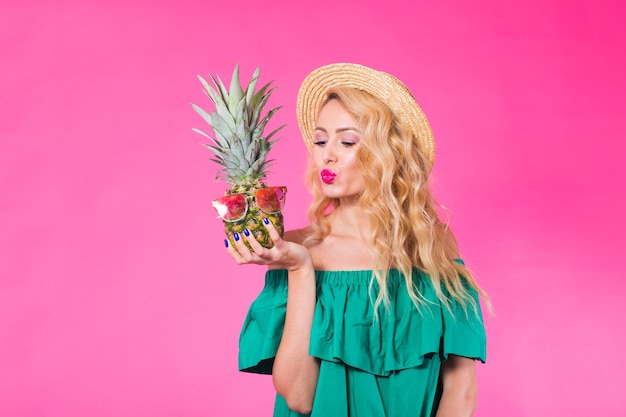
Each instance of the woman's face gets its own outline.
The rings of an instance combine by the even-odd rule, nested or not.
[[[319,114],[315,134],[315,139],[312,154],[313,160],[320,176],[322,191],[328,198],[335,198],[356,197],[364,188],[364,179],[357,165],[357,152],[362,145],[361,140],[361,134],[357,128],[356,121],[337,99],[333,99],[324,106]]]

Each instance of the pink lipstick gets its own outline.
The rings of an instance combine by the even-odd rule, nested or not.
[[[323,169],[320,173],[321,178],[324,183],[326,184],[330,184],[334,182],[336,175],[333,171],[327,169]]]

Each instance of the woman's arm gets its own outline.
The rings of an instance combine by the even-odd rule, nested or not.
[[[475,361],[472,359],[454,355],[449,355],[448,359],[442,364],[442,375],[443,391],[436,417],[468,417],[472,415],[476,404],[477,396],[477,387]]]
[[[290,409],[303,414],[310,414],[316,389],[319,370],[319,361],[309,354],[310,334],[316,302],[316,283],[312,258],[307,248],[301,245],[299,237],[288,231],[283,240],[271,223],[265,225],[275,245],[272,249],[264,249],[252,236],[241,236],[234,247],[228,248],[228,252],[238,264],[264,264],[272,268],[283,268],[288,270],[288,289],[287,308],[283,335],[275,359],[272,373],[274,385],[278,393],[284,397]],[[251,252],[243,243],[244,239],[248,241],[252,250]]]
[[[288,280],[288,294],[286,320],[282,339],[275,360],[273,368],[273,382],[278,393],[284,397],[289,408],[304,415],[311,412],[314,397],[319,373],[319,363],[317,359],[309,355],[310,334],[316,300],[316,287],[313,266],[311,264],[301,268],[289,271]]]

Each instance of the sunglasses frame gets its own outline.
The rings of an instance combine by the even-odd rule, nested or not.
[[[228,194],[221,197],[217,199],[212,200],[212,204],[218,213],[218,218],[226,222],[231,223],[235,223],[240,221],[244,219],[248,213],[250,202],[249,200],[256,199],[258,193],[265,190],[270,189],[278,189],[282,191],[282,198],[278,200],[283,201],[279,210],[272,212],[268,212],[266,211],[258,205],[258,199],[256,204],[263,213],[272,215],[273,214],[280,213],[284,207],[287,191],[287,186],[269,186],[271,187],[266,187],[256,190],[253,195],[247,195],[243,193],[238,193]],[[246,204],[244,212],[240,217],[234,220],[225,219],[220,213],[216,206],[225,204],[219,201],[225,197],[237,196],[235,195],[243,195]]]

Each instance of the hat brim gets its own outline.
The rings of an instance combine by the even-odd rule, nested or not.
[[[318,113],[330,89],[338,87],[346,87],[365,91],[385,103],[396,116],[402,125],[409,129],[417,139],[419,148],[429,162],[431,169],[434,162],[435,150],[434,139],[430,125],[425,115],[406,86],[396,78],[390,74],[374,70],[363,65],[347,63],[338,63],[321,67],[310,73],[304,80],[298,92],[297,105],[297,118],[300,130],[307,148],[311,151],[314,141],[314,133],[316,126]]]

